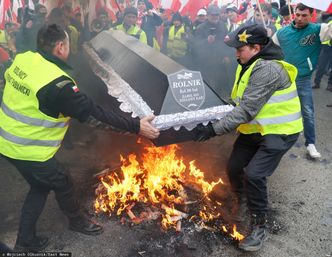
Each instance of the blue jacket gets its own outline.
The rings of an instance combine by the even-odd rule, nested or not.
[[[321,28],[321,24],[310,23],[305,27],[300,29],[295,27],[293,23],[289,25],[278,30],[275,35],[284,53],[285,61],[292,64],[297,67],[298,71],[298,75],[297,79],[303,79],[310,78],[314,70],[317,63],[320,51],[321,45],[321,41],[319,36]]]

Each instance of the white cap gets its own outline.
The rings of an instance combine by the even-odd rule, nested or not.
[[[207,11],[205,9],[201,9],[197,12],[197,16],[203,15],[207,15]]]

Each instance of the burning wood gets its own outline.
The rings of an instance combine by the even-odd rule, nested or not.
[[[126,209],[128,210],[126,211],[131,220],[135,220],[133,219],[137,218],[134,213],[130,210]]]
[[[142,164],[139,163],[135,155],[131,154],[127,159],[121,156],[122,165],[119,170],[114,170],[106,169],[95,175],[101,182],[96,190],[97,197],[95,203],[95,212],[115,213],[119,216],[125,212],[130,219],[130,223],[139,224],[145,221],[161,219],[161,224],[164,229],[174,228],[179,233],[182,229],[182,220],[188,218],[190,223],[194,223],[198,227],[214,232],[219,231],[225,231],[221,225],[214,225],[220,218],[222,204],[207,197],[212,191],[215,185],[223,183],[221,179],[215,182],[208,183],[204,177],[204,173],[197,168],[192,160],[189,166],[185,165],[183,160],[175,155],[178,148],[175,144],[161,148],[151,147],[145,147],[146,152],[142,157]],[[235,227],[231,236],[237,240],[241,240],[242,235],[237,232]],[[121,222],[124,224],[126,220],[123,216]],[[194,197],[200,200],[190,200]],[[139,212],[139,216],[134,214]]]
[[[184,213],[173,208],[171,208],[167,206],[164,204],[162,204],[161,207],[163,209],[167,212],[166,213],[172,216],[178,216],[182,218],[187,218],[188,216],[188,214]]]
[[[93,175],[93,177],[98,178],[105,177],[103,176],[111,175],[122,166],[119,165],[115,167],[111,169],[112,168],[106,168],[103,170]]]

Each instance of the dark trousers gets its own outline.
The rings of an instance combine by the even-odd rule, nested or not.
[[[317,67],[316,69],[316,73],[314,81],[315,85],[317,85],[319,86],[321,82],[321,80],[325,72],[329,69],[332,62],[332,46],[324,45],[322,45]],[[332,87],[332,72],[329,73],[328,83],[328,87]]]
[[[267,213],[268,209],[267,182],[267,177],[271,175],[277,167],[282,157],[294,144],[300,134],[287,135],[276,135],[272,134],[263,136],[259,134],[240,134],[235,143],[230,158],[228,165],[228,176],[233,190],[239,198],[243,194],[247,197],[248,207],[251,213],[260,214]]]
[[[79,205],[74,196],[74,189],[72,181],[65,168],[54,158],[52,158],[44,162],[26,161],[13,159],[6,157],[7,160],[15,166],[24,178],[30,184],[30,189],[27,195],[22,208],[17,242],[22,243],[27,243],[33,239],[35,235],[36,224],[46,202],[48,195],[51,190],[55,191],[55,196],[60,208],[68,218],[76,218],[79,214]]]

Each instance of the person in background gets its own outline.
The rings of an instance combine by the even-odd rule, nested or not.
[[[255,7],[254,12],[254,16],[245,22],[244,25],[245,26],[257,24],[264,27],[267,31],[269,37],[270,36],[271,37],[277,30],[275,26],[271,21],[272,9],[271,5],[267,3],[262,3],[260,4],[263,16],[263,18],[261,14],[258,6]]]
[[[196,141],[203,141],[217,135],[223,135],[237,129],[239,135],[234,144],[227,168],[227,174],[237,201],[237,210],[234,214],[235,221],[240,222],[246,220],[245,209],[248,208],[250,212],[250,230],[244,239],[239,242],[239,248],[245,251],[259,251],[267,237],[268,192],[267,187],[267,178],[273,174],[286,152],[294,145],[303,129],[300,101],[297,93],[295,81],[297,73],[296,67],[284,61],[282,50],[268,37],[265,29],[258,24],[242,27],[234,37],[229,39],[226,44],[236,49],[236,55],[239,63],[231,96],[236,106],[221,120],[207,126],[199,125],[196,132]]]
[[[181,16],[179,13],[175,13],[172,17],[172,24],[169,29],[168,33],[167,42],[167,54],[168,56],[176,61],[181,63],[181,58],[182,58],[186,55],[187,51],[187,34],[186,29]]]
[[[111,29],[112,27],[112,22],[109,18],[108,13],[103,9],[99,9],[97,13],[97,18],[92,21],[91,26],[91,37],[94,37],[102,31]]]
[[[251,4],[251,0],[244,0],[240,5],[238,9],[239,11],[238,15],[239,15],[241,20],[244,21],[245,21],[251,18],[252,17],[254,12],[252,2]]]
[[[281,27],[284,27],[291,24],[292,20],[292,15],[290,14],[290,10],[288,6],[289,5],[284,5],[286,6],[281,7],[280,12],[281,17],[282,15]],[[292,12],[292,7],[290,7],[291,9]]]
[[[277,2],[272,2],[271,5],[272,9],[271,14],[271,21],[275,26],[277,30],[281,28],[282,27],[281,22],[282,24],[282,18],[280,14],[279,4],[278,0]]]
[[[148,1],[142,0],[138,0],[137,4],[138,14],[137,24],[139,28],[140,28],[145,32],[147,39],[147,43],[148,45],[157,49],[160,49],[160,46],[157,45],[156,34],[156,28],[162,24],[162,20],[159,13],[154,9],[152,4]]]
[[[127,34],[132,36],[136,38],[140,41],[147,44],[147,38],[145,32],[136,25],[138,14],[138,10],[134,7],[126,7],[123,14],[123,23],[119,25],[114,28],[116,30],[120,30],[126,33]]]
[[[161,20],[162,18],[162,23],[156,30],[156,37],[158,44],[160,48],[160,52],[164,53],[165,55],[167,52],[167,44],[168,32],[171,25],[171,20],[170,22],[169,17],[165,9],[161,8],[159,9]]]
[[[232,32],[238,29],[241,23],[239,22],[238,17],[238,11],[237,7],[233,4],[228,4],[226,8],[227,18],[228,16],[227,23],[227,28],[228,32]]]
[[[6,84],[0,110],[0,155],[14,165],[30,186],[30,188],[22,208],[18,234],[14,251],[33,252],[40,251],[46,248],[48,244],[48,238],[36,234],[36,225],[39,217],[43,210],[50,191],[54,191],[59,206],[69,220],[69,229],[88,235],[97,235],[103,232],[103,227],[84,215],[75,195],[73,182],[66,169],[54,156],[61,146],[65,134],[68,128],[70,119],[74,118],[82,122],[98,120],[121,130],[142,135],[151,139],[159,137],[159,131],[150,124],[153,116],[142,118],[125,118],[112,111],[107,111],[93,102],[88,96],[81,92],[75,82],[64,70],[69,68],[66,63],[70,50],[70,41],[67,33],[60,25],[53,24],[42,27],[39,31],[37,37],[37,52],[30,51],[17,55],[12,65],[5,73]]]
[[[226,71],[227,68],[224,62],[224,59],[229,56],[230,48],[224,43],[224,39],[227,34],[226,24],[220,20],[220,10],[218,6],[210,5],[207,10],[207,20],[196,28],[195,34],[192,40],[191,55],[193,59],[193,68],[198,70],[201,72],[204,79],[213,90],[220,96],[224,96],[229,95],[229,79],[226,74],[228,73],[219,71]]]
[[[45,6],[41,4],[36,4],[34,13],[26,17],[24,22],[21,26],[16,38],[16,48],[18,52],[24,52],[30,50],[36,50],[36,39],[38,30],[45,24],[46,20],[47,10]]]
[[[332,92],[332,49],[331,42],[329,41],[324,41],[326,42],[322,42],[322,45],[320,55],[318,60],[316,72],[315,76],[313,89],[317,89],[321,87],[320,86],[321,80],[324,74],[325,73],[329,74],[327,87],[325,89],[331,92]],[[321,22],[326,23],[332,23],[332,14],[326,13],[322,13],[321,16]]]
[[[285,56],[285,60],[298,68],[298,75],[296,81],[297,89],[300,100],[304,126],[305,145],[309,156],[313,159],[321,158],[321,154],[316,150],[316,135],[315,128],[314,107],[311,82],[312,78],[312,74],[316,66],[321,47],[321,43],[332,39],[332,24],[316,24],[310,22],[313,13],[313,9],[303,4],[299,3],[295,9],[295,18],[291,25],[281,28],[272,38],[274,42],[282,48]]]
[[[201,9],[197,12],[197,15],[192,28],[193,32],[194,34],[194,32],[198,26],[206,21],[207,17],[207,13],[206,9],[203,8]]]
[[[223,5],[222,7],[221,5],[220,12],[220,21],[226,24],[228,19],[227,10],[226,12],[227,5]]]

